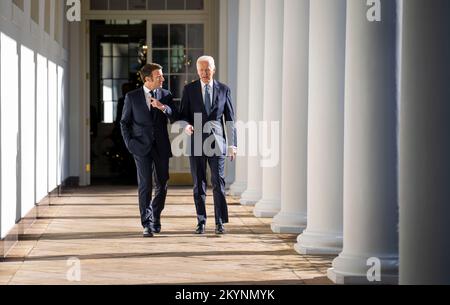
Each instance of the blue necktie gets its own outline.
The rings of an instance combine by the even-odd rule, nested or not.
[[[208,85],[206,85],[205,88],[205,106],[208,117],[209,116],[211,112],[212,104],[211,105],[210,89],[209,91],[210,86]]]

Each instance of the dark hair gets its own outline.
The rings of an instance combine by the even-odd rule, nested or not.
[[[162,66],[158,64],[154,63],[150,63],[143,66],[140,71],[141,80],[145,83],[145,78],[148,77],[152,78],[152,75],[154,71],[158,70],[162,70]]]

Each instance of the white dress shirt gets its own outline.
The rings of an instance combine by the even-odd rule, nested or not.
[[[214,81],[215,80],[211,80],[209,84],[208,83],[209,87],[210,87],[209,90],[211,104],[211,108],[212,108],[214,103],[213,99]],[[203,103],[205,103],[206,86],[207,84],[206,84],[201,81],[201,87],[202,91]]]

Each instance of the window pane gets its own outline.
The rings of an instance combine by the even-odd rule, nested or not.
[[[112,99],[112,80],[103,80],[102,83],[102,100],[105,101],[111,101]]]
[[[187,0],[186,3],[186,9],[189,10],[203,10],[204,8],[204,1],[202,0]]]
[[[113,60],[113,78],[124,78],[128,79],[128,66],[129,68],[128,58],[126,57],[114,57]]]
[[[160,51],[162,50],[156,50],[158,51],[153,51],[153,62],[156,63],[161,64],[159,65],[163,66],[163,72],[166,73],[167,73],[168,69],[168,51],[166,50]]]
[[[121,0],[109,0],[110,5],[109,8],[111,10],[126,10],[127,8],[127,1]]]
[[[153,10],[165,10],[165,0],[148,0],[148,9]]]
[[[101,43],[101,50],[100,52],[101,56],[105,57],[106,56],[112,56],[112,47],[111,43]]]
[[[128,56],[128,44],[118,44],[114,43],[112,48],[113,50],[113,56]]]
[[[146,0],[129,0],[129,10],[146,10]]]
[[[170,33],[171,37],[170,39],[171,43],[171,47],[173,47],[176,45],[181,45],[185,46],[186,44],[186,25],[182,25],[176,24],[170,26]]]
[[[179,48],[172,49],[170,53],[171,54],[170,61],[171,69],[171,73],[185,73],[186,69],[186,65],[185,60],[186,59],[185,55],[185,51],[184,47],[180,46]]]
[[[112,78],[112,62],[111,57],[103,57],[101,63],[101,78],[103,79],[107,79]]]
[[[155,48],[167,48],[169,47],[168,30],[168,25],[153,25],[152,28],[152,47]]]
[[[126,79],[122,79],[118,80],[113,80],[113,93],[112,91],[113,99],[114,101],[118,101],[119,98],[123,97],[122,94],[122,85],[128,83],[128,80]]]
[[[197,61],[198,58],[204,55],[203,52],[203,50],[190,50],[188,53],[188,58],[187,63],[188,69],[188,73],[196,74],[197,73],[197,69],[196,65]]]
[[[184,75],[172,75],[170,78],[170,89],[172,93],[174,98],[181,98],[181,97],[184,87],[187,83],[187,77]]]
[[[93,10],[107,10],[108,8],[108,0],[91,0],[90,3],[90,9]],[[39,2],[37,1],[30,1],[33,2]]]
[[[185,8],[185,0],[167,0],[167,9],[170,10],[184,10]]]
[[[195,48],[204,48],[204,28],[203,24],[190,24],[192,25],[188,25],[188,46],[190,49]]]

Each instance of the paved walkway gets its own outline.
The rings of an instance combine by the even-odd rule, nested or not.
[[[0,263],[0,284],[281,284],[327,284],[326,271],[330,266],[332,257],[301,256],[294,251],[293,246],[296,241],[296,235],[277,235],[270,230],[270,219],[258,219],[253,216],[251,207],[241,206],[236,200],[229,198],[230,222],[226,227],[228,234],[221,236],[214,235],[214,224],[211,217],[207,227],[207,234],[201,237],[194,234],[196,220],[191,189],[170,189],[166,208],[163,215],[162,233],[151,239],[142,238],[137,202],[136,189],[131,187],[107,187],[103,186],[66,190],[60,198],[51,198],[51,206],[39,209],[39,218],[20,238],[20,242],[12,250],[6,260]],[[213,216],[212,198],[208,197],[208,213]]]

